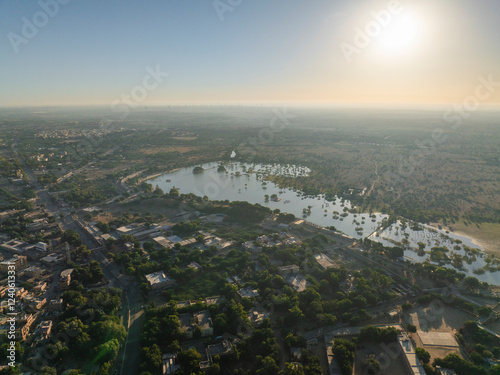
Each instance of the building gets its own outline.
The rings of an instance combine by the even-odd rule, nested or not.
[[[262,246],[258,246],[252,241],[247,241],[242,244],[242,248],[255,254],[258,254],[262,252]]]
[[[192,262],[186,267],[193,269],[193,270],[197,270],[203,267],[197,263],[193,261],[194,262]]]
[[[437,375],[457,375],[455,371],[451,369],[443,368],[439,367],[441,366],[436,366]]]
[[[44,293],[47,288],[48,285],[47,282],[43,281],[39,281],[33,288],[33,292],[39,294]]]
[[[58,286],[59,290],[67,290],[71,282],[71,275],[74,270],[75,269],[66,269],[61,272]]]
[[[192,314],[180,314],[179,319],[181,327],[180,328],[181,332],[189,339],[193,338],[195,331],[199,330],[201,337],[205,337],[213,335],[213,325],[210,313],[206,310]]]
[[[157,271],[159,272],[152,273],[145,276],[148,282],[153,290],[156,290],[170,286],[175,285],[176,281],[174,279],[170,278],[162,271]]]
[[[34,266],[30,266],[24,270],[24,274],[28,277],[39,278],[41,274],[41,269],[38,267]]]
[[[166,239],[168,240],[174,244],[182,242],[182,238],[179,237],[175,235],[171,236]]]
[[[258,290],[249,288],[250,287],[246,287],[239,290],[238,289],[238,294],[243,298],[249,298],[258,297],[259,295],[259,294]]]
[[[50,311],[59,312],[57,311],[62,311],[63,307],[63,299],[61,298],[57,299],[55,299],[50,301],[48,305],[48,310]]]
[[[32,325],[36,319],[36,315],[34,314],[30,314],[24,316],[19,319],[21,324],[19,324],[16,328],[16,333],[21,340],[22,341],[26,340],[29,334],[30,329]]]
[[[329,257],[322,253],[320,254],[315,255],[315,258],[319,265],[324,269],[335,267],[335,266],[332,261]]]
[[[233,352],[233,348],[232,344],[228,341],[227,340],[223,340],[222,342],[217,344],[211,345],[209,345],[206,351],[207,357],[210,364],[210,366],[213,362],[213,357],[216,356],[216,355],[220,357],[229,355]]]
[[[43,321],[40,326],[40,332],[42,337],[46,339],[50,336],[53,324],[51,320],[47,320],[49,321]]]
[[[305,290],[310,284],[310,282],[301,274],[290,274],[285,277],[285,281],[292,286],[293,289],[299,293]]]
[[[42,309],[42,308],[46,303],[47,302],[46,298],[41,299],[32,297],[33,296],[29,296],[25,301],[28,302],[27,310],[29,310],[33,312],[35,312]]]
[[[42,242],[39,242],[33,246],[33,249],[42,252],[47,252],[48,248],[48,246],[47,244]]]
[[[27,257],[22,255],[14,255],[13,257],[7,260],[0,262],[0,272],[5,273],[12,269],[8,267],[13,265],[15,266],[15,270],[16,272],[21,270],[27,267],[28,266]]]
[[[162,370],[162,375],[166,375],[173,374],[182,366],[175,364],[176,358],[177,360],[177,355],[172,353],[166,353],[162,355],[162,363],[163,361]]]
[[[279,273],[282,275],[294,274],[298,273],[300,269],[299,266],[295,265],[287,265],[289,266],[284,266],[279,268]]]
[[[40,259],[40,261],[44,264],[48,266],[54,266],[61,263],[65,260],[65,256],[62,254],[55,254],[53,253]]]
[[[297,229],[303,227],[303,226],[305,223],[305,221],[301,219],[297,219],[299,220],[296,220],[290,224],[291,227]]]
[[[17,240],[12,240],[4,243],[0,245],[0,249],[16,254],[22,253],[26,250],[24,249],[29,246],[29,244],[25,242]]]
[[[249,312],[247,316],[251,324],[256,327],[261,325],[264,319],[268,318],[268,315],[264,312],[262,312],[255,308],[252,308]]]
[[[152,239],[155,244],[156,248],[160,248],[158,249],[164,248],[171,249],[174,245],[174,243],[163,236],[159,236]]]
[[[205,240],[204,244],[206,247],[215,246],[218,250],[222,250],[228,248],[233,245],[233,243],[224,239],[217,237],[212,237]]]
[[[398,336],[399,347],[404,355],[403,357],[407,368],[408,374],[415,375],[427,375],[419,359],[418,358],[414,348],[406,332],[404,332]]]

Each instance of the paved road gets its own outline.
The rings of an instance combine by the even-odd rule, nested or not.
[[[120,275],[118,267],[114,262],[110,262],[102,253],[102,249],[90,235],[77,224],[77,216],[67,215],[59,217],[61,210],[51,199],[49,192],[38,181],[33,171],[18,154],[16,149],[17,143],[13,143],[12,152],[18,157],[29,180],[32,187],[35,189],[39,202],[44,204],[46,210],[52,214],[63,231],[71,229],[78,233],[82,241],[91,251],[91,259],[99,262],[106,278],[111,281],[110,285],[123,290],[123,295],[122,304],[125,316],[131,317],[123,322],[128,330],[127,340],[123,349],[123,361],[117,361],[116,365],[120,368],[116,371],[121,374],[134,374],[138,372],[140,332],[142,331],[143,319],[143,311],[140,304],[140,292],[139,288],[135,282],[126,276]],[[51,284],[51,292],[54,288]]]

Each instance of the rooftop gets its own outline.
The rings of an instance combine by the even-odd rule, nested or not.
[[[159,272],[152,273],[145,276],[150,285],[160,284],[163,283],[170,282],[174,281],[174,280],[170,278],[162,271],[157,271]]]

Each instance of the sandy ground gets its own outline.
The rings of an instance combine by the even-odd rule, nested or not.
[[[419,306],[410,310],[409,314],[404,314],[405,324],[410,323],[416,325],[418,329],[427,332],[450,332],[454,333],[462,326],[463,322],[473,319],[472,315],[445,304],[442,301],[438,300],[435,302],[431,302],[430,306],[424,308]]]
[[[466,226],[465,224],[461,223],[453,224],[448,227],[442,226],[446,229],[455,234],[471,238],[474,243],[482,247],[485,252],[500,257],[500,224],[488,223],[479,225],[479,228],[474,224]],[[437,223],[430,224],[437,229],[439,224]]]
[[[472,315],[445,304],[438,300],[434,303],[431,303],[429,307],[416,307],[410,310],[408,314],[404,314],[404,324],[410,323],[417,326],[417,334],[419,331],[430,332],[447,332],[453,335],[460,329],[465,321],[473,319]],[[422,347],[430,353],[431,357],[431,361],[435,358],[442,358],[449,354],[454,353],[458,354],[463,357],[466,355],[458,348],[454,348],[434,346],[424,345],[418,335],[412,334],[412,337],[418,347]]]

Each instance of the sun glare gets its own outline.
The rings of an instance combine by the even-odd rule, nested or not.
[[[404,13],[394,18],[391,22],[382,32],[378,38],[378,47],[381,52],[388,54],[401,54],[410,51],[415,47],[421,36],[422,32],[421,20],[419,18],[416,14],[405,11]]]

